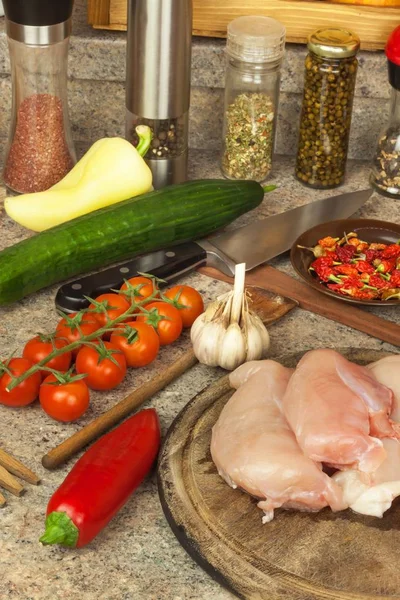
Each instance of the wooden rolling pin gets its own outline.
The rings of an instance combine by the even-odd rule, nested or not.
[[[246,284],[253,285],[296,300],[302,309],[315,313],[363,332],[371,336],[396,346],[400,346],[400,326],[395,323],[373,315],[351,305],[323,294],[288,275],[270,266],[259,266],[246,274]],[[213,278],[231,283],[234,280],[218,270],[209,267],[199,268],[200,272]]]
[[[137,389],[123,400],[107,411],[45,455],[42,459],[42,463],[45,468],[50,470],[58,467],[67,461],[84,447],[117,424],[132,413],[138,407],[153,396],[197,363],[197,360],[191,348],[173,364]]]

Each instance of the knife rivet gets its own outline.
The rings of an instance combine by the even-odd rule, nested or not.
[[[78,283],[75,283],[71,285],[72,289],[76,290],[80,290],[82,287],[82,285]]]
[[[170,258],[171,256],[171,258],[175,256],[175,252],[169,251],[167,253],[166,251],[166,256]]]
[[[127,267],[121,267],[120,270],[121,273],[127,273],[131,270]]]

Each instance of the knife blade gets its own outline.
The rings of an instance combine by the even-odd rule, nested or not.
[[[169,283],[197,268],[205,265],[217,268],[227,275],[233,275],[236,263],[246,263],[246,270],[250,270],[263,263],[289,250],[299,235],[313,226],[333,220],[350,217],[362,206],[372,193],[371,189],[361,190],[319,200],[254,222],[237,229],[214,235],[202,240],[180,244],[167,249],[160,250],[137,257],[118,265],[78,279],[62,286],[58,291],[56,297],[56,305],[59,310],[68,313],[78,311],[89,305],[85,297],[94,297],[121,286],[124,280],[134,276],[139,272],[150,273]]]

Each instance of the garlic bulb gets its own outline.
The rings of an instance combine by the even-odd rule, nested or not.
[[[191,328],[191,339],[195,355],[200,362],[209,366],[219,366],[231,371],[247,361],[264,358],[269,348],[270,340],[268,332],[260,318],[249,310],[247,298],[244,292],[245,272],[245,264],[236,265],[235,272],[234,290],[219,297],[213,302],[209,304],[205,312],[196,319]]]

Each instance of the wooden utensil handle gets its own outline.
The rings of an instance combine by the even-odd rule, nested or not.
[[[297,301],[302,309],[321,315],[331,320],[341,323],[396,346],[400,346],[400,326],[392,322],[379,317],[343,302],[322,294],[282,272],[267,265],[256,268],[246,274],[246,283],[264,288],[277,294],[285,295]],[[217,279],[229,282],[233,280],[216,269],[205,267],[198,270],[202,273]]]
[[[85,446],[110,429],[130,414],[143,403],[161,390],[197,363],[197,360],[191,348],[181,357],[176,362],[165,369],[148,382],[147,382],[109,410],[93,421],[52,450],[42,458],[42,463],[45,468],[50,470],[56,468],[67,461]]]
[[[5,506],[7,502],[6,499],[3,494],[0,493],[0,508]]]
[[[11,473],[24,480],[31,484],[36,485],[40,482],[40,478],[34,473],[19,461],[5,452],[4,450],[0,449],[0,465],[7,469]]]

